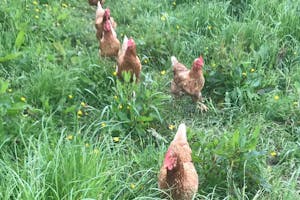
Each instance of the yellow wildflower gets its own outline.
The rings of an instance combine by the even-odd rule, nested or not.
[[[148,59],[145,59],[144,62],[146,65],[148,63]]]
[[[298,106],[298,102],[293,102],[294,107],[295,106]]]
[[[77,114],[78,116],[82,116],[83,114],[84,113],[80,110],[78,110]]]
[[[89,143],[85,143],[85,147],[89,148],[88,147],[91,145]]]
[[[243,76],[247,76],[247,73],[245,72],[242,73]]]
[[[118,98],[118,96],[115,95],[114,98],[116,101]]]
[[[165,75],[166,73],[165,69],[164,71],[163,69],[160,73],[161,75]]]
[[[37,1],[33,1],[34,6],[35,5],[38,5],[38,2]]]
[[[176,25],[176,29],[179,30],[180,28],[180,26],[178,25]]]
[[[24,102],[26,102],[26,98],[25,97],[21,97],[20,100]]]
[[[208,30],[211,30],[212,28],[211,24],[210,26],[209,24],[207,27]]]
[[[118,107],[120,109],[124,108],[123,107],[121,103]]]
[[[11,93],[12,91],[12,89],[10,87],[7,91]]]
[[[251,73],[255,72],[255,69],[254,68],[251,68],[250,72],[253,72]]]
[[[213,62],[212,67],[216,67],[216,64],[214,63]]]
[[[160,21],[166,21],[166,20],[168,16],[168,14],[167,13],[163,13],[160,19],[162,20]]]
[[[37,12],[41,11],[37,8],[34,10]]]
[[[127,110],[131,109],[130,108],[129,104],[127,107]]]
[[[176,6],[176,2],[175,1],[171,4],[174,6]]]
[[[104,122],[102,122],[101,125],[101,127],[106,127],[106,123]]]
[[[119,142],[120,140],[120,138],[118,137],[113,137],[113,141],[115,142]]]
[[[295,55],[298,53],[295,51],[294,54]]]
[[[130,186],[131,189],[135,189],[135,184],[131,183]]]
[[[69,94],[71,95],[68,95],[69,100],[70,99],[73,99],[73,95]]]
[[[113,76],[116,76],[117,74],[117,72],[115,70],[113,73]]]
[[[277,100],[275,101],[279,100],[280,97],[277,95],[275,95],[274,98],[274,100]]]
[[[98,154],[100,153],[100,150],[96,148],[93,150],[93,153],[97,155]]]
[[[68,5],[64,3],[62,3],[62,6],[66,8],[68,7]]]
[[[269,154],[273,157],[277,156],[277,153],[274,151]]]
[[[67,136],[66,139],[68,140],[72,140],[73,139],[73,135],[71,134]]]
[[[36,17],[34,18],[39,19],[39,16],[37,15],[34,16]]]
[[[205,49],[207,52],[209,48],[207,47],[205,47]]]
[[[88,106],[87,105],[85,102],[81,102],[81,104],[80,105],[84,107]]]
[[[170,125],[167,127],[171,130],[172,130],[176,127],[174,125]]]

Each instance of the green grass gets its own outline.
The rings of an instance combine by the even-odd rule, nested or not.
[[[137,44],[137,51],[143,65],[141,82],[137,85],[119,82],[113,74],[116,62],[112,59],[98,57],[98,43],[95,36],[94,23],[95,8],[88,5],[87,1],[63,0],[17,1],[1,0],[0,8],[0,199],[160,199],[162,192],[157,187],[157,176],[165,152],[180,123],[185,122],[189,128],[188,135],[193,152],[193,160],[199,175],[199,189],[196,199],[300,199],[300,191],[300,31],[299,4],[297,0],[207,1],[179,0],[175,1],[107,0],[105,5],[110,7],[112,15],[118,23],[117,31],[120,41],[125,35],[134,37]],[[175,100],[169,91],[172,74],[170,56],[174,55],[189,66],[200,53],[205,59],[204,73],[206,80],[203,94],[210,109],[208,113],[201,113],[187,96]],[[170,125],[176,126],[172,131]]]

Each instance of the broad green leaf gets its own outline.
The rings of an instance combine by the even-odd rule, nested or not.
[[[64,49],[64,48],[60,42],[54,42],[53,45],[58,52],[60,54],[64,56],[66,55],[66,53]]]
[[[1,94],[5,93],[8,88],[9,83],[5,81],[0,80],[0,94]]]
[[[18,34],[16,39],[15,42],[15,46],[18,50],[24,42],[25,40],[25,31],[21,30]]]
[[[0,62],[5,62],[16,59],[18,57],[22,54],[18,52],[19,53],[12,53],[7,55],[3,57],[0,57]]]

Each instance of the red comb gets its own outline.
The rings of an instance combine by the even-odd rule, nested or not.
[[[171,170],[175,167],[176,163],[176,157],[174,157],[173,158],[171,149],[169,149],[166,154],[165,156],[164,163],[164,167],[168,169],[169,170]]]
[[[106,7],[104,15],[106,19],[109,18],[110,18],[110,10],[111,9],[107,8]]]
[[[203,66],[204,64],[204,60],[202,56],[200,56],[196,61],[196,65],[199,66]]]
[[[135,43],[133,39],[134,38],[130,38],[127,43],[127,45],[128,47],[136,45],[135,44]]]

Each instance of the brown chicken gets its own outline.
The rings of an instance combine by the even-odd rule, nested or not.
[[[193,164],[191,155],[192,151],[187,141],[186,130],[185,124],[180,124],[178,130],[165,155],[162,167],[161,167],[158,180],[159,188],[170,192],[170,196],[175,200],[191,200],[198,190],[198,175],[195,168]]]
[[[96,36],[99,41],[101,40],[103,32],[104,23],[106,19],[109,19],[111,21],[112,25],[112,26],[115,30],[117,25],[116,23],[112,17],[110,16],[110,12],[109,8],[108,8],[104,10],[99,1],[98,4],[96,11],[95,20]]]
[[[88,0],[90,5],[92,5],[96,6],[99,1],[102,5],[103,5],[105,1],[106,0]]]
[[[204,63],[202,56],[194,60],[191,70],[187,69],[182,63],[178,62],[177,58],[173,56],[172,55],[171,60],[173,68],[174,78],[172,82],[171,83],[171,92],[175,95],[177,96],[183,94],[181,93],[186,93],[192,97],[193,101],[197,102],[199,107],[201,111],[206,111],[209,109],[202,102],[202,96],[201,92],[204,85],[205,81],[202,70]]]
[[[125,35],[123,42],[122,47],[119,52],[117,63],[117,74],[119,78],[122,78],[122,72],[125,71],[130,72],[131,74],[131,82],[133,79],[133,74],[135,77],[137,82],[138,80],[139,82],[140,74],[142,67],[139,57],[137,56],[136,49],[136,45],[133,39],[132,38],[128,39]]]
[[[109,19],[109,12],[106,12],[110,10],[108,9],[105,10],[104,18],[104,22],[103,33],[102,37],[100,41],[100,56],[115,57],[117,58],[120,47],[120,42],[117,37],[117,35],[114,29],[113,29],[111,21]]]

